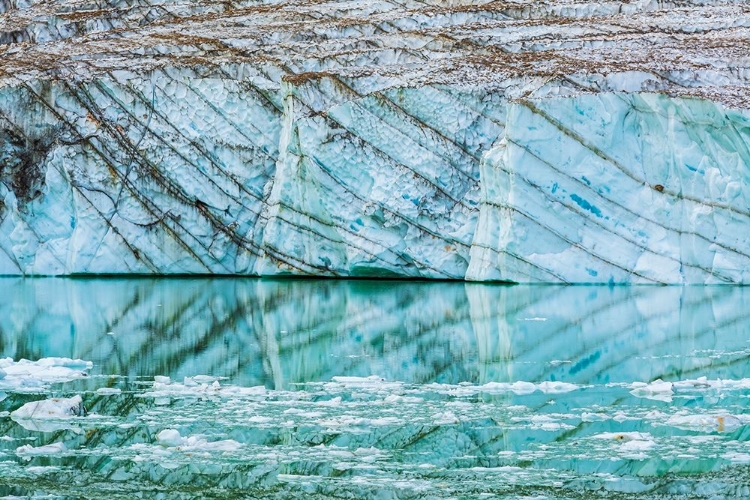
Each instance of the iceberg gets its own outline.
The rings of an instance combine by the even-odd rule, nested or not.
[[[369,3],[242,1],[229,4],[162,2],[158,9],[141,0],[94,9],[81,0],[57,3],[1,2],[0,16],[0,275],[132,274],[194,274],[404,277],[490,281],[584,283],[746,283],[750,246],[743,230],[748,221],[748,58],[736,48],[747,40],[749,22],[741,1],[677,5],[648,1],[487,3],[457,0],[434,6],[412,0]]]
[[[85,417],[87,412],[80,395],[76,395],[69,398],[52,398],[44,400],[34,401],[27,403],[10,413],[10,418],[27,430],[43,432],[51,432],[73,428],[74,424],[71,419],[77,417]]]

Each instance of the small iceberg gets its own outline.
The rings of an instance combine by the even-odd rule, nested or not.
[[[68,450],[64,443],[58,442],[59,443],[54,443],[37,447],[34,447],[30,445],[25,445],[21,446],[16,449],[16,454],[28,460],[29,459],[34,456],[39,456],[58,455],[67,452]]]
[[[49,357],[33,361],[22,359],[16,362],[11,358],[0,358],[0,388],[14,390],[37,389],[51,383],[67,382],[76,379],[89,376],[87,372],[93,367],[93,362],[76,359],[53,357]]]
[[[227,440],[209,441],[202,435],[198,435],[182,437],[178,431],[174,429],[165,429],[157,434],[157,443],[162,446],[170,448],[175,448],[181,451],[200,452],[228,452],[235,451],[241,447],[241,443],[231,439]]]
[[[630,385],[631,389],[630,393],[635,396],[658,401],[671,402],[672,400],[674,385],[670,382],[666,382],[658,379],[650,383],[636,382]]]
[[[10,414],[11,419],[28,430],[47,432],[65,429],[72,427],[71,423],[68,420],[74,417],[82,417],[87,414],[80,395],[77,395],[70,398],[54,398],[43,400],[30,402],[25,404]]]

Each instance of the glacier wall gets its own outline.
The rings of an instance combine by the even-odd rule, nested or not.
[[[251,273],[260,250],[262,233],[258,229],[267,189],[274,174],[281,123],[281,103],[275,90],[267,90],[262,79],[254,83],[255,74],[230,77],[198,77],[185,69],[174,75],[169,69],[143,78],[124,71],[118,78],[81,83],[55,82],[24,84],[2,90],[3,167],[0,171],[0,274],[141,273]]]
[[[708,100],[651,93],[611,92],[512,100],[499,93],[464,92],[454,87],[379,88],[378,82],[350,82],[332,77],[285,82],[239,68],[235,77],[198,77],[184,70],[165,69],[140,79],[124,72],[117,79],[78,83],[26,84],[2,90],[2,168],[0,176],[0,274],[146,273],[303,274],[338,276],[400,276],[529,282],[673,283],[746,283],[750,247],[744,227],[750,217],[747,186],[748,114]]]
[[[746,283],[750,247],[743,228],[750,218],[747,187],[748,113],[729,109],[709,100],[652,93],[604,92],[563,97],[509,100],[499,93],[462,92],[453,87],[379,88],[377,82],[350,82],[332,77],[281,82],[239,69],[234,77],[198,77],[184,70],[164,70],[139,79],[125,72],[117,79],[78,83],[29,84],[3,89],[0,249],[0,274],[144,273],[303,274],[338,276],[401,276],[482,280],[626,283]]]
[[[468,279],[507,279],[513,281],[630,283],[747,283],[750,260],[750,241],[745,229],[750,221],[748,182],[749,113],[727,109],[709,100],[670,97],[649,93],[606,93],[568,98],[518,102],[510,106],[505,135],[485,157],[481,174],[483,191],[482,206]]]
[[[741,2],[562,2],[405,2],[349,3],[270,0],[223,4],[166,0],[157,6],[138,0],[92,4],[77,0],[0,2],[0,245],[0,275],[139,274],[185,274],[354,276],[583,283],[747,283],[746,199],[748,60],[739,47],[750,34],[750,22]]]

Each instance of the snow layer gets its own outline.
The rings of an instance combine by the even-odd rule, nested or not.
[[[459,0],[435,7],[419,2],[240,1],[231,3],[166,1],[156,10],[147,1],[92,7],[79,0],[48,3],[5,2],[0,23],[0,274],[147,273],[206,273],[258,275],[395,276],[481,280],[622,283],[747,283],[750,248],[743,229],[749,217],[747,185],[748,60],[745,48],[750,20],[742,2],[699,3],[530,1],[481,3]]]

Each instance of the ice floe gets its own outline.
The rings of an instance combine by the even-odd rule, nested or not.
[[[232,397],[263,396],[267,394],[267,389],[262,386],[250,387],[228,386],[222,386],[216,377],[199,376],[191,377],[185,377],[182,383],[172,381],[169,377],[157,376],[154,380],[151,390],[142,394],[143,397],[162,398],[210,397],[228,398]]]
[[[64,429],[72,427],[70,419],[76,417],[83,417],[86,413],[81,396],[76,395],[70,398],[54,398],[30,402],[25,404],[10,414],[11,419],[28,430],[47,432]]]
[[[242,447],[241,443],[231,439],[224,440],[210,441],[203,435],[194,435],[183,437],[180,432],[174,429],[165,429],[157,434],[157,443],[162,446],[170,448],[176,448],[181,451],[226,452],[235,451]]]
[[[75,359],[56,357],[48,357],[33,361],[22,359],[16,362],[11,358],[0,359],[0,389],[17,391],[34,390],[44,387],[49,384],[54,383],[66,382],[88,376],[87,371],[93,367],[93,362]]]
[[[25,458],[30,458],[34,456],[46,456],[51,455],[56,456],[68,451],[68,449],[65,444],[60,442],[34,447],[30,445],[25,445],[21,446],[16,449],[16,454]]]

